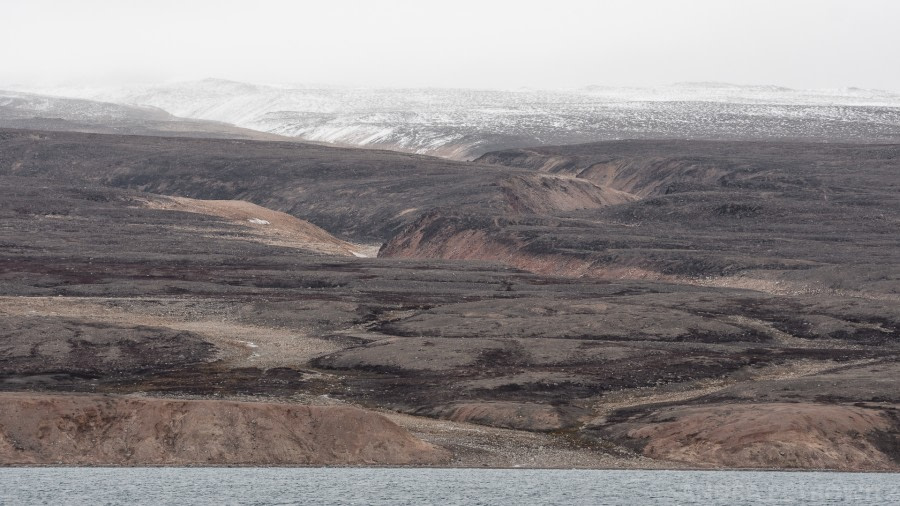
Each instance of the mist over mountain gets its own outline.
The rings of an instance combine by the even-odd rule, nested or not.
[[[0,467],[39,467],[0,471],[0,504],[294,503],[439,504],[900,504],[900,168],[900,66],[890,63],[900,40],[898,0],[756,0],[752,5],[711,0],[379,2],[30,0],[4,2],[0,75]]]
[[[139,106],[96,100],[0,90],[0,128],[35,129],[55,131],[72,131],[92,133],[114,133],[140,135],[155,135],[273,140],[281,140],[279,136],[242,128],[223,122],[177,117],[155,106]]]
[[[799,90],[776,86],[748,86],[711,82],[689,82],[650,88],[593,86],[564,90],[501,90],[417,88],[361,88],[255,84],[215,79],[167,84],[100,88],[56,88],[36,90],[43,93],[165,111],[177,117],[221,122],[252,130],[311,141],[389,149],[461,159],[473,159],[489,151],[509,148],[637,138],[721,140],[782,140],[876,142],[892,142],[900,138],[900,94],[887,91],[852,88],[826,90]]]
[[[898,268],[900,98],[890,92],[856,89],[821,91],[714,83],[682,83],[660,88],[590,87],[566,90],[399,89],[277,86],[210,79],[165,85],[0,92],[0,311],[0,398],[23,414],[0,419],[0,463],[138,464],[416,464],[465,466],[803,468],[857,470],[900,470],[900,275]],[[188,424],[166,415],[135,430],[150,444],[144,453],[127,453],[130,420],[158,412],[192,413]],[[27,420],[67,419],[74,410],[82,423],[55,424],[77,449],[60,448],[60,437]],[[210,427],[222,435],[202,444],[227,449],[210,458],[170,441],[201,441]],[[257,439],[258,420],[305,419]],[[476,430],[494,445],[481,450]]]

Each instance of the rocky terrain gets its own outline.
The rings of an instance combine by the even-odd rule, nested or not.
[[[896,470],[900,467],[900,274],[897,269],[900,170],[896,145],[635,141],[495,152],[472,164],[397,153],[279,142],[150,137],[0,130],[0,387],[4,404],[20,411],[0,414],[0,460],[4,463],[203,463],[193,455],[173,453],[167,433],[215,452],[207,463],[300,464],[349,463],[590,467],[755,467]],[[125,459],[125,430],[139,429],[142,450]],[[267,436],[296,446],[262,442],[253,420],[265,425]],[[306,428],[325,425],[330,429],[323,441]],[[289,426],[277,425],[289,413],[303,420]],[[221,416],[233,424],[206,423]]]
[[[506,219],[475,212],[431,213],[390,240],[382,252],[383,256],[495,259],[534,272],[603,278],[631,277],[749,288],[778,293],[800,292],[851,293],[886,300],[898,301],[898,244],[896,234],[900,204],[897,183],[897,162],[900,152],[895,145],[835,145],[786,143],[660,142],[623,141],[607,143],[498,152],[485,155],[478,162],[525,168],[541,174],[589,182],[622,196],[619,205],[596,206],[584,200],[563,210]]]
[[[337,235],[378,245],[425,212],[436,207],[496,210],[503,215],[523,199],[545,208],[581,206],[571,195],[601,206],[606,199],[618,199],[618,193],[602,191],[590,182],[516,169],[471,164],[393,152],[330,147],[288,142],[254,142],[239,140],[134,137],[0,130],[0,174],[47,177],[208,200],[245,200],[264,207],[301,217]]]

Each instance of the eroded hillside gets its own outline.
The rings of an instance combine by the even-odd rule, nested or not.
[[[184,401],[248,401],[274,423],[297,406],[349,405],[382,411],[406,430],[390,429],[382,455],[317,461],[247,449],[247,460],[220,458],[217,463],[442,463],[446,465],[632,467],[689,466],[898,469],[900,318],[897,296],[897,147],[889,146],[645,143],[571,148],[612,151],[562,170],[457,163],[417,156],[288,144],[5,131],[0,144],[0,389],[15,393],[16,406],[45,406],[27,416],[54,418],[75,403],[117,435],[129,418],[151,408],[194,413]],[[23,427],[12,435],[7,425],[0,446],[7,463],[52,460],[53,452]],[[78,424],[56,424],[52,434],[75,437],[73,462],[123,464],[120,441],[90,454]],[[164,463],[166,441],[142,429],[152,443],[145,463]],[[386,243],[379,258],[367,258],[358,238]],[[585,178],[584,169],[619,159],[603,178]],[[361,444],[357,428],[327,445]],[[230,448],[242,449],[250,427],[242,422]],[[215,404],[242,420],[247,403]],[[311,436],[270,430],[266,433],[302,444]],[[194,437],[190,423],[173,433]],[[452,452],[446,460],[427,442]]]
[[[896,301],[900,295],[900,258],[896,230],[900,224],[900,151],[896,146],[870,145],[789,144],[632,141],[502,152],[485,155],[480,161],[517,167],[591,182],[602,188],[632,196],[618,205],[500,218],[470,212],[432,213],[393,238],[382,251],[382,256],[487,259],[498,260],[529,271],[556,275],[652,279],[707,285],[742,287],[777,293],[845,293]]]

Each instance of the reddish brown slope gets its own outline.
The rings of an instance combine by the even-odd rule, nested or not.
[[[648,416],[624,424],[612,429],[642,447],[642,453],[650,458],[721,467],[740,467],[858,470],[898,470],[898,462],[886,450],[884,436],[895,432],[892,421],[885,411],[854,406],[805,403],[756,403],[750,404],[663,408]]]
[[[448,453],[418,439],[381,415],[351,407],[339,406],[317,406],[219,401],[189,401],[135,398],[18,394],[2,393],[0,399],[0,464],[145,465],[424,465],[441,463],[450,457]]]

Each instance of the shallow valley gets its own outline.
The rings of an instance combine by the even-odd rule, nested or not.
[[[222,428],[246,460],[212,462],[262,464],[315,464],[301,455],[322,453],[336,457],[324,463],[551,467],[761,467],[896,471],[900,465],[900,146],[646,140],[489,153],[473,164],[384,152],[291,143],[0,130],[0,386],[5,406],[45,410],[46,432],[0,422],[0,462],[160,464],[162,434],[201,441],[189,422],[162,430],[141,428],[149,441],[143,461],[46,447],[58,439],[123,433],[123,413],[165,408],[188,418],[217,414],[271,420],[301,406],[326,425],[332,409],[353,409],[359,423],[321,443],[327,449],[274,455],[267,447],[241,447],[253,424],[241,422]],[[370,429],[379,453],[348,437]]]

